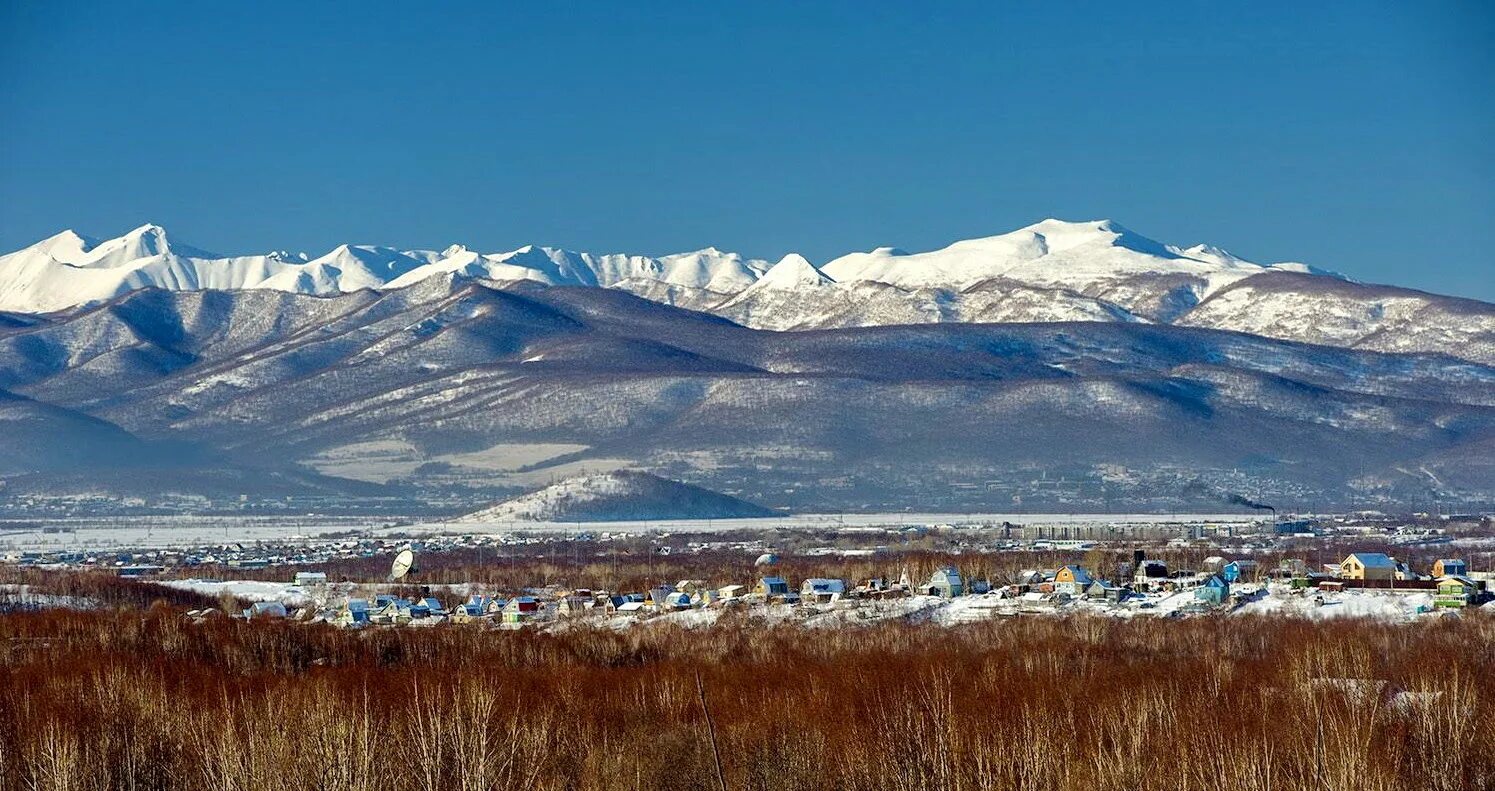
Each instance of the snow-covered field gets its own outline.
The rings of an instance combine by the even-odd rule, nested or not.
[[[119,548],[144,549],[176,548],[231,543],[277,542],[290,543],[307,542],[327,536],[352,532],[362,534],[383,525],[373,520],[326,517],[224,517],[153,516],[106,519],[51,519],[38,522],[0,522],[0,551],[89,551]]]
[[[165,580],[155,583],[170,588],[189,591],[216,597],[226,593],[253,602],[279,602],[289,607],[297,607],[326,602],[306,589],[290,583],[250,580],[223,581],[208,579],[184,579],[180,580]]]
[[[485,534],[517,531],[563,533],[713,532],[783,528],[896,527],[916,525],[955,525],[1000,524],[1005,521],[1032,525],[1194,523],[1249,525],[1254,519],[1240,514],[999,514],[879,513],[875,514],[809,514],[737,519],[599,522],[435,521],[393,526],[387,521],[328,518],[145,517],[108,520],[47,520],[47,529],[66,528],[69,532],[47,532],[33,524],[0,522],[0,551],[33,551],[178,548],[226,543],[310,543],[335,534],[355,534],[360,536]]]

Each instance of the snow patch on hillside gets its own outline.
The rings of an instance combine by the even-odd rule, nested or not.
[[[771,516],[773,512],[739,499],[705,489],[637,471],[620,470],[612,472],[571,478],[463,517],[461,521],[492,522],[515,521],[542,522],[733,518]]]

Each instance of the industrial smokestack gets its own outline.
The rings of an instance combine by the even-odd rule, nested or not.
[[[1238,494],[1230,494],[1226,496],[1226,501],[1232,504],[1239,505],[1257,510],[1267,510],[1272,512],[1275,517],[1276,511],[1275,507],[1264,503],[1260,503]]]

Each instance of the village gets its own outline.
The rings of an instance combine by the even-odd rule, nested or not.
[[[876,577],[854,580],[813,576],[793,581],[775,572],[779,557],[765,552],[754,561],[756,577],[718,586],[706,580],[688,579],[642,591],[622,592],[554,586],[526,588],[508,595],[462,591],[475,586],[451,585],[419,586],[421,595],[408,597],[390,593],[363,593],[380,586],[330,581],[324,572],[298,572],[287,585],[218,583],[208,580],[173,580],[160,583],[202,592],[264,597],[232,616],[251,619],[280,618],[352,628],[461,624],[510,629],[537,626],[553,627],[586,622],[617,628],[653,621],[691,626],[708,624],[729,613],[810,625],[836,625],[892,619],[925,620],[948,625],[996,617],[1080,613],[1126,617],[1180,617],[1218,613],[1298,614],[1308,617],[1362,616],[1389,617],[1443,614],[1491,603],[1492,573],[1470,571],[1463,559],[1439,559],[1422,572],[1379,552],[1353,552],[1338,563],[1313,569],[1298,560],[1263,569],[1254,559],[1206,558],[1200,570],[1176,570],[1138,550],[1120,574],[1103,578],[1080,564],[1020,571],[1013,579],[966,578],[955,566],[941,566],[926,577],[903,572],[896,579]],[[188,617],[209,618],[217,611],[194,610]]]
[[[1078,614],[1173,618],[1220,613],[1408,619],[1484,606],[1495,588],[1495,527],[1488,519],[1366,514],[1264,520],[1161,517],[1146,521],[916,522],[895,519],[881,525],[835,524],[679,532],[637,524],[565,531],[516,530],[490,533],[364,531],[300,537],[128,547],[81,544],[0,552],[0,609],[101,606],[101,602],[67,594],[69,576],[116,577],[141,587],[132,599],[148,603],[153,588],[201,594],[187,616],[278,619],[348,628],[454,625],[554,629],[585,625],[622,629],[637,624],[709,625],[724,617],[818,626],[901,620],[949,625],[1001,617]]]

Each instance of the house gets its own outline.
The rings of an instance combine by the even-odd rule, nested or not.
[[[780,577],[761,577],[752,591],[769,599],[782,599],[790,594],[790,589],[787,581]]]
[[[1096,580],[1086,587],[1084,594],[1087,599],[1097,599],[1118,602],[1125,598],[1126,590],[1107,581],[1101,580]]]
[[[660,609],[671,611],[678,611],[691,609],[692,605],[692,599],[691,594],[679,591],[670,593],[666,596]]]
[[[1220,574],[1210,576],[1200,585],[1193,590],[1196,598],[1214,605],[1220,605],[1228,600],[1230,592],[1230,584]]]
[[[326,573],[322,572],[297,572],[294,577],[294,584],[301,587],[327,584],[328,580]]]
[[[247,618],[270,617],[277,617],[282,618],[289,617],[286,607],[281,602],[266,602],[262,601],[253,603],[250,608],[243,610],[243,617]]]
[[[1220,573],[1228,561],[1223,556],[1208,556],[1203,561],[1203,566],[1205,570],[1211,573]]]
[[[369,613],[369,622],[379,624],[400,624],[407,623],[414,617],[412,613],[412,603],[402,598],[384,595],[376,596],[375,604]]]
[[[1062,592],[1076,597],[1084,594],[1086,588],[1095,581],[1083,567],[1076,565],[1067,565],[1060,568],[1056,573],[1054,579],[1054,586],[1055,592]]]
[[[942,567],[933,573],[930,580],[921,591],[927,595],[936,596],[943,598],[952,598],[964,595],[964,585],[958,570],[952,567]]]
[[[844,597],[846,593],[846,583],[841,579],[818,578],[808,578],[802,583],[800,594],[802,599],[814,603],[829,603],[837,601]]]
[[[1168,578],[1168,568],[1166,563],[1160,560],[1146,559],[1138,559],[1133,571],[1133,584],[1140,590],[1148,590],[1152,586],[1160,584]]]
[[[1400,580],[1426,580],[1430,578],[1420,575],[1411,568],[1409,564],[1397,561],[1396,566],[1395,579]]]
[[[968,592],[974,595],[983,595],[992,592],[992,584],[987,578],[978,578],[970,581],[968,585]]]
[[[437,599],[433,597],[424,597],[416,602],[412,609],[419,609],[424,611],[425,615],[430,616],[445,616],[448,614],[443,604]]]
[[[718,596],[720,601],[725,602],[730,602],[743,596],[747,591],[747,587],[740,584],[731,584],[718,589]]]
[[[489,619],[493,616],[494,612],[502,607],[501,603],[495,603],[490,597],[477,595],[469,596],[468,601],[456,607],[451,614],[451,622],[461,624],[474,623]]]
[[[1431,572],[1432,576],[1436,579],[1448,576],[1467,576],[1469,572],[1466,562],[1459,559],[1439,559],[1433,564]]]
[[[1228,583],[1234,583],[1248,577],[1255,577],[1258,565],[1255,560],[1245,559],[1228,561],[1220,569],[1219,573]]]
[[[1034,569],[1023,569],[1015,577],[1015,584],[1019,586],[1034,586],[1042,584],[1047,579],[1042,571]]]
[[[1471,601],[1479,596],[1480,588],[1478,583],[1462,575],[1445,575],[1436,579],[1437,593],[1433,600],[1436,608],[1461,608],[1469,605]]]
[[[501,620],[505,623],[522,623],[532,620],[540,615],[541,611],[539,602],[534,596],[518,596],[508,601],[501,610]]]
[[[706,581],[702,580],[680,580],[675,586],[676,591],[692,595],[696,594],[707,587]]]
[[[347,628],[366,625],[370,623],[368,602],[363,599],[350,599],[345,604],[332,618],[334,625]]]
[[[557,614],[564,617],[584,615],[593,610],[596,605],[595,599],[590,596],[582,596],[575,593],[562,597],[557,604]]]
[[[1382,553],[1361,553],[1351,553],[1339,566],[1338,570],[1340,578],[1358,580],[1376,580],[1388,581],[1396,579],[1397,565],[1393,559]]]
[[[649,592],[648,602],[657,611],[665,611],[671,608],[670,599],[676,592],[672,587],[664,585],[656,587]]]

